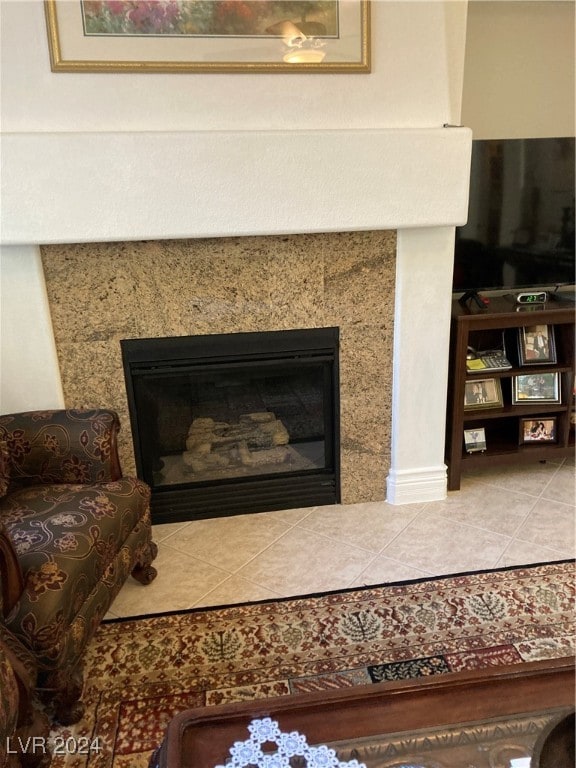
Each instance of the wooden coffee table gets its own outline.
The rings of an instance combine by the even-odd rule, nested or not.
[[[349,760],[351,755],[371,766],[382,768],[407,764],[423,765],[423,754],[432,764],[450,768],[471,764],[478,766],[503,765],[508,768],[511,759],[532,755],[539,734],[564,717],[574,707],[575,691],[574,658],[566,658],[414,679],[188,710],[175,717],[168,726],[163,745],[150,763],[151,768],[211,768],[224,764],[234,742],[248,739],[247,725],[255,718],[270,717],[278,722],[282,732],[297,731],[305,736],[309,745],[328,744],[335,748],[341,760]]]

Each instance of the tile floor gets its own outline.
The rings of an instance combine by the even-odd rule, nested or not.
[[[304,594],[371,584],[575,557],[575,462],[567,461],[480,472],[463,479],[461,491],[450,493],[445,501],[399,506],[378,502],[307,508],[154,526],[154,537],[159,546],[157,579],[145,588],[130,578],[112,605],[109,618],[120,617]]]

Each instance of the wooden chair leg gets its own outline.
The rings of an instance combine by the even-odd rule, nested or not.
[[[151,564],[156,557],[158,552],[158,548],[155,542],[151,541],[146,554],[142,559],[142,561],[136,565],[132,571],[132,575],[136,580],[145,585],[150,583],[157,577],[157,571]]]

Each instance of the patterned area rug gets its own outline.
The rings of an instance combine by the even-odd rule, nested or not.
[[[85,717],[79,725],[54,732],[54,744],[63,754],[54,756],[51,768],[146,768],[150,755],[161,741],[168,721],[177,713],[188,708],[371,683],[573,655],[575,630],[574,609],[575,576],[574,561],[569,561],[365,588],[321,595],[161,615],[104,623],[96,636],[86,662]]]

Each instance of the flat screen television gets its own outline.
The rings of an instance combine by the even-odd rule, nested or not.
[[[457,227],[456,234],[453,288],[455,295],[470,291],[491,294],[541,289],[573,293],[575,281],[575,140],[572,136],[560,138],[473,140],[468,219],[465,226]]]

